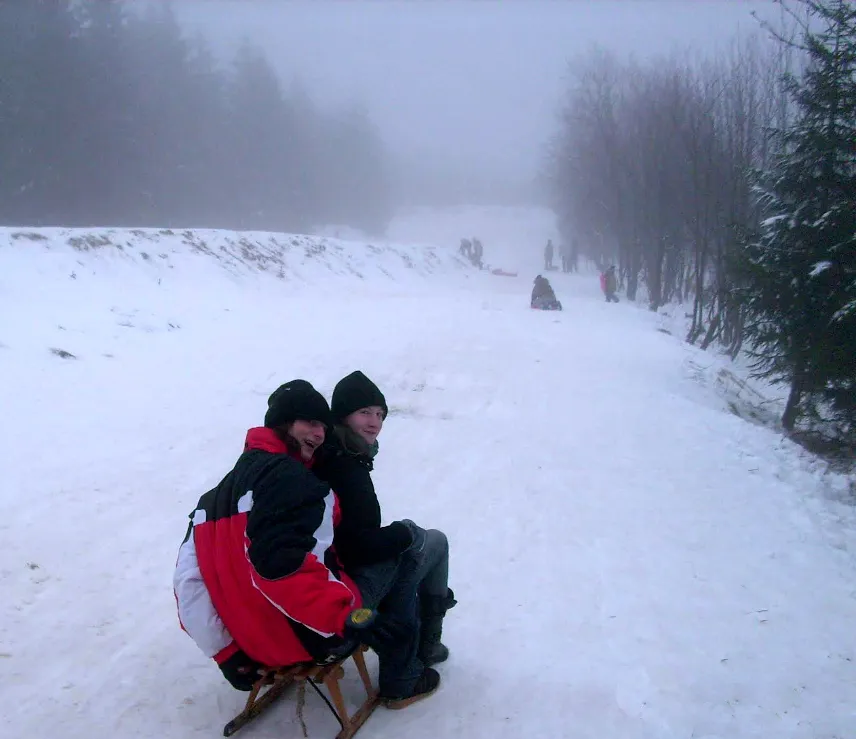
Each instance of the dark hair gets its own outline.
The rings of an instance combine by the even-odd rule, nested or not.
[[[285,445],[289,453],[293,455],[300,454],[301,449],[300,444],[295,437],[290,434],[290,429],[294,422],[293,421],[288,423],[279,425],[273,429],[276,435]]]

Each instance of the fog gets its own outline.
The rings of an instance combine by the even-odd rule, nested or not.
[[[560,114],[575,67],[589,63],[594,48],[643,61],[679,53],[696,60],[727,48],[737,35],[759,32],[753,9],[775,18],[775,4],[734,0],[512,1],[288,2],[284,0],[191,0],[122,2],[118,0],[5,0],[0,7],[0,223],[10,225],[208,227],[302,232],[330,225],[346,225],[381,236],[396,213],[409,206],[504,205],[549,204],[544,181],[547,144],[561,128]]]
[[[183,24],[208,38],[222,59],[228,58],[243,37],[260,46],[285,82],[298,77],[315,100],[330,106],[355,98],[365,104],[397,163],[401,189],[415,200],[499,202],[531,198],[545,143],[554,130],[568,64],[596,47],[641,59],[682,50],[698,56],[726,48],[736,35],[755,32],[759,24],[750,13],[776,17],[771,0],[569,0],[560,3],[535,0],[470,1],[288,2],[281,0],[186,1],[175,4]]]

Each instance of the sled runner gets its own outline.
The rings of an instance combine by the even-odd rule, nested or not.
[[[291,685],[309,686],[320,695],[341,726],[341,729],[334,739],[351,739],[374,711],[379,701],[377,692],[372,686],[363,654],[367,648],[362,646],[350,655],[356,666],[367,695],[366,699],[361,706],[353,715],[349,715],[344,701],[339,682],[344,676],[343,664],[348,656],[329,665],[303,664],[268,671],[261,676],[250,693],[243,711],[225,725],[223,735],[229,737],[257,717],[280,698]],[[320,683],[326,687],[330,700],[319,688]]]

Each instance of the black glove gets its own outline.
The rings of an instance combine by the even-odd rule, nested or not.
[[[344,632],[346,639],[353,639],[368,646],[377,652],[392,645],[400,644],[410,636],[409,631],[405,626],[395,619],[372,609],[360,608],[351,612],[346,620]]]
[[[226,679],[235,689],[246,692],[250,691],[260,676],[260,670],[265,669],[264,665],[253,660],[244,652],[240,650],[218,665],[221,671]]]
[[[411,546],[413,539],[410,527],[401,521],[395,521],[385,528],[394,540],[392,551],[394,551],[397,557]]]
[[[403,551],[406,551],[416,555],[420,554],[424,549],[426,537],[425,530],[421,528],[409,519],[405,519],[400,522],[407,527],[411,535],[411,545]]]

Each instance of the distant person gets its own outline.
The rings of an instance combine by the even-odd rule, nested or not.
[[[481,241],[474,237],[472,240],[472,246],[473,250],[472,257],[472,262],[477,268],[482,269],[483,247]]]
[[[570,244],[564,240],[560,248],[561,262],[561,269],[564,274],[570,272],[570,265],[571,261],[570,252]]]
[[[554,249],[553,244],[551,239],[549,238],[544,250],[545,270],[553,270],[553,263]]]
[[[472,244],[470,240],[465,238],[460,239],[459,253],[469,259],[471,259]]]
[[[601,288],[605,296],[606,301],[618,303],[619,301],[616,295],[617,289],[616,267],[612,264],[608,269],[601,273],[600,278]]]
[[[530,304],[530,308],[542,310],[562,310],[562,306],[556,297],[552,287],[547,279],[540,275],[537,275],[534,281]]]

